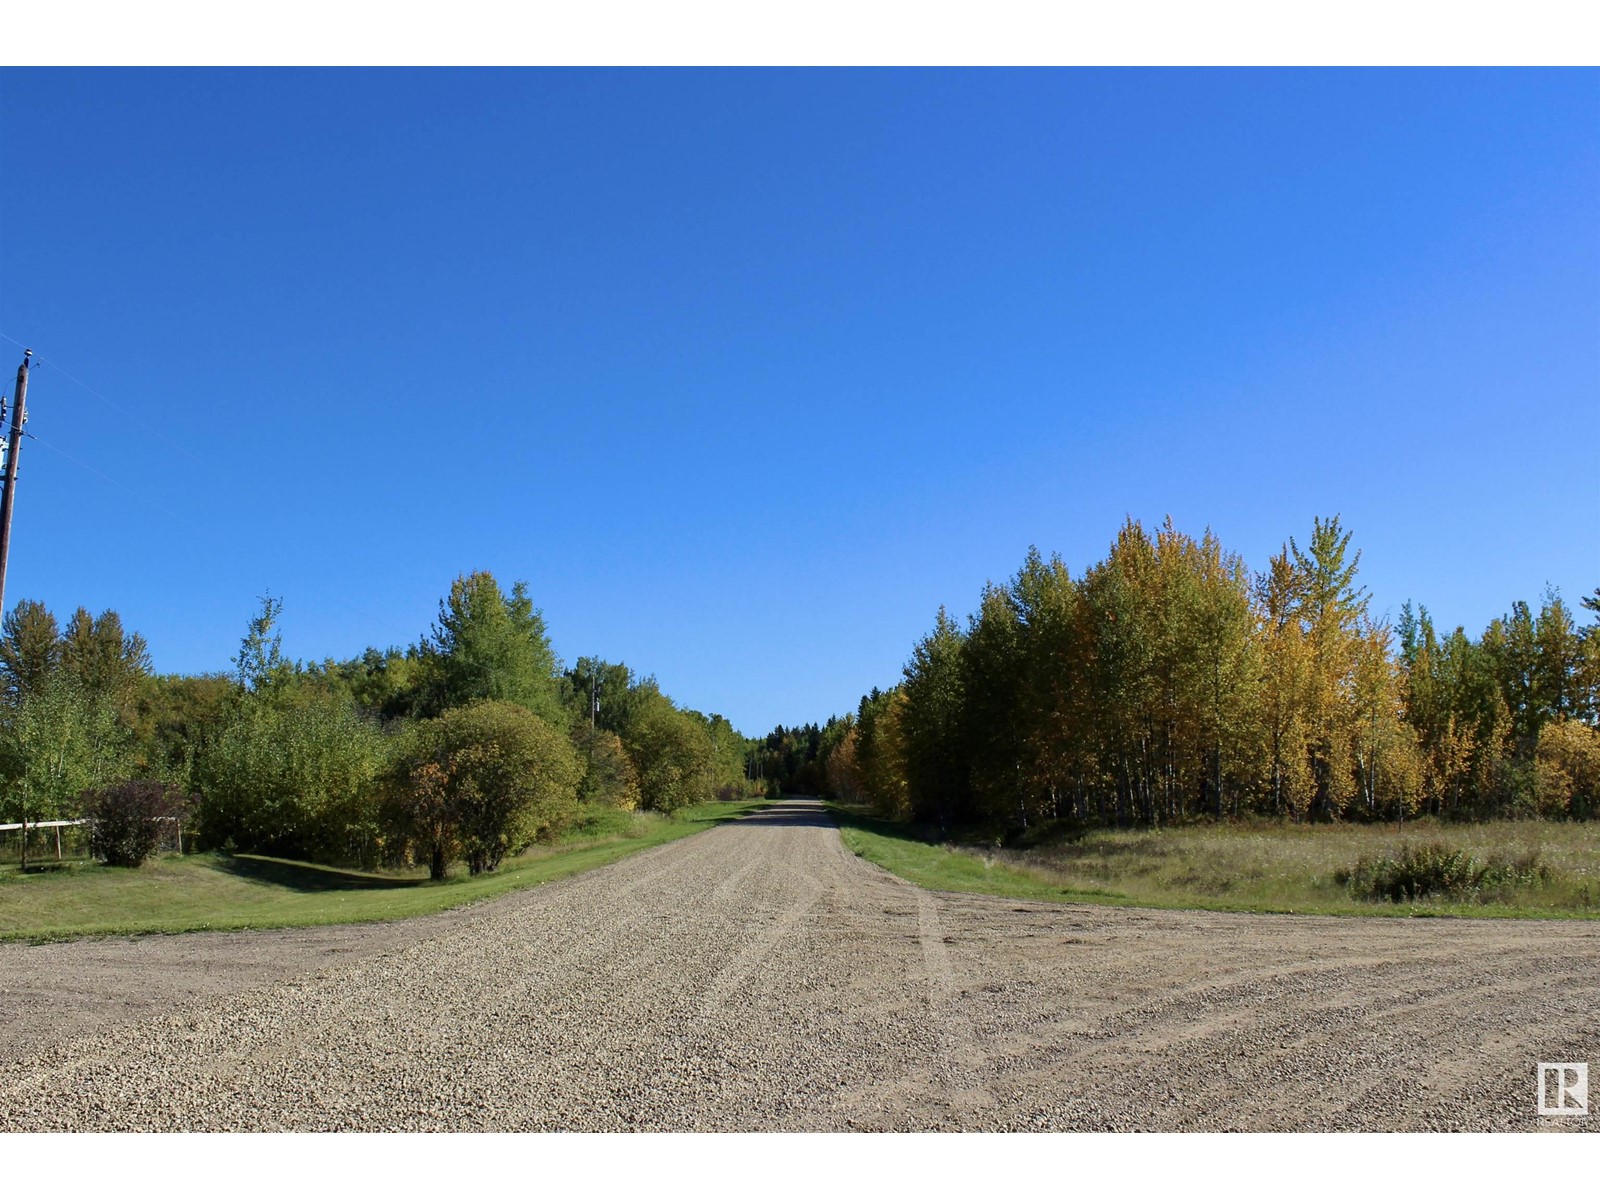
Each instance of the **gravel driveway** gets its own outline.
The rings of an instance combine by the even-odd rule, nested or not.
[[[0,1026],[13,1033],[0,1057],[0,1129],[41,1129],[543,1129],[1598,1129],[1600,1120],[1534,1117],[1536,1061],[1600,1061],[1600,923],[1306,918],[1112,909],[924,892],[848,854],[820,805],[792,800],[740,821],[570,879],[434,918],[327,930],[159,937],[39,946],[0,945]]]

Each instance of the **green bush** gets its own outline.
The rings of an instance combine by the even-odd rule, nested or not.
[[[585,723],[580,723],[572,730],[572,741],[584,768],[579,794],[580,802],[586,805],[599,805],[629,811],[637,810],[641,799],[636,771],[620,739],[615,733],[605,729],[592,729]]]
[[[715,793],[714,758],[709,733],[689,715],[673,708],[663,696],[633,712],[621,738],[636,769],[643,807],[668,814],[694,804],[710,801]]]
[[[322,694],[292,699],[251,695],[231,716],[217,737],[197,754],[193,775],[199,797],[195,816],[203,844],[323,862],[371,862],[378,852],[375,784],[387,759],[383,735],[375,724],[361,717],[348,700]]]
[[[1353,868],[1336,871],[1334,880],[1358,898],[1399,903],[1432,898],[1481,903],[1494,898],[1504,898],[1510,891],[1550,880],[1552,873],[1535,850],[1515,858],[1494,854],[1481,858],[1467,850],[1438,843],[1408,844],[1384,854],[1362,856]]]
[[[396,845],[404,845],[412,856],[429,864],[431,877],[443,879],[449,860],[464,857],[472,874],[494,870],[505,857],[540,839],[553,840],[574,821],[583,766],[567,738],[522,706],[504,701],[485,701],[451,710],[411,727],[404,735],[384,787],[384,823]]]

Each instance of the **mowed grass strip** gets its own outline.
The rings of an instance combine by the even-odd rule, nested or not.
[[[134,870],[87,864],[22,876],[14,867],[0,870],[0,940],[52,941],[85,936],[300,927],[403,918],[429,914],[573,875],[742,817],[767,805],[767,800],[707,803],[670,816],[609,810],[594,811],[564,840],[508,860],[495,872],[471,878],[459,864],[446,881],[430,882],[424,868],[412,872],[363,873],[250,855],[163,855]]]
[[[1021,850],[955,845],[929,840],[907,826],[875,819],[847,806],[831,804],[846,846],[854,853],[923,888],[1032,900],[1217,911],[1367,916],[1562,918],[1600,918],[1600,823],[1494,822],[1471,826],[1415,822],[1398,831],[1393,825],[1300,826],[1262,822],[1186,826],[1156,830],[1091,830],[1076,837]],[[1441,842],[1479,854],[1512,857],[1536,851],[1551,877],[1488,903],[1433,900],[1390,902],[1356,898],[1335,876],[1365,855],[1390,853],[1402,845]]]

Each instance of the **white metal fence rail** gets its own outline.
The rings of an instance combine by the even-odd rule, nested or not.
[[[87,825],[84,820],[80,820],[30,821],[25,824],[13,823],[0,824],[0,834],[21,833],[24,837],[36,830],[53,829],[55,857],[58,862],[64,860],[62,837],[62,829]],[[7,851],[6,858],[11,858],[11,838],[5,837],[2,843]],[[21,838],[19,836],[17,849],[20,851]],[[81,856],[87,857],[86,845]]]
[[[73,840],[77,843],[68,854],[63,842],[62,830],[77,829],[88,825],[85,819],[29,821],[24,823],[0,823],[0,860],[13,861],[20,858],[23,836],[29,837],[30,857],[38,843],[35,839],[35,831],[53,831],[53,839],[45,839],[45,852],[49,852],[49,842],[54,841],[54,856],[57,861],[64,861],[68,858],[89,858],[87,838],[81,836]],[[164,817],[157,820],[172,823],[171,837],[164,837],[162,848],[183,853],[183,831],[181,821],[175,817]]]

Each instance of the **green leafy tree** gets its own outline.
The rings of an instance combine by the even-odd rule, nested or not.
[[[824,729],[813,722],[788,728],[780,724],[755,745],[759,777],[776,786],[766,794],[816,795],[825,790],[826,784],[823,762],[826,752]],[[722,757],[733,740],[743,741],[722,718],[717,718],[706,725],[718,754]],[[718,766],[719,791],[734,785],[732,755],[727,755]]]
[[[632,693],[635,686],[631,671],[625,664],[608,662],[594,657],[580,657],[574,667],[566,674],[563,697],[573,722],[618,732],[626,727],[632,704]],[[653,681],[641,681],[653,687]]]
[[[583,773],[578,795],[580,802],[632,811],[638,807],[641,799],[637,773],[619,736],[608,729],[598,728],[591,730],[587,723],[573,727],[572,741],[583,768]]]
[[[1092,704],[1078,707],[1076,726],[1086,740],[1095,788],[1110,791],[1117,823],[1132,819],[1153,822],[1156,818],[1152,737],[1157,720],[1159,628],[1154,600],[1154,578],[1157,568],[1155,548],[1138,522],[1128,521],[1119,533],[1107,559],[1086,571],[1078,591],[1085,654],[1081,662],[1081,681]]]
[[[361,657],[338,666],[337,670],[358,707],[386,722],[398,720],[414,715],[422,701],[426,675],[420,650],[414,647],[407,650],[391,647],[384,651],[369,647]]]
[[[283,610],[283,602],[269,593],[259,598],[260,611],[250,620],[238,654],[232,661],[235,668],[237,681],[244,689],[257,692],[269,691],[283,682],[290,668],[281,651],[282,635],[277,625]]]
[[[3,780],[4,819],[26,825],[34,821],[76,818],[80,796],[88,789],[115,778],[124,770],[128,738],[117,722],[115,710],[106,698],[87,696],[73,679],[59,672],[29,689],[0,730],[0,776]],[[24,865],[26,861],[26,833],[24,829]]]
[[[1585,706],[1580,677],[1584,656],[1584,635],[1557,590],[1551,589],[1546,592],[1534,626],[1535,662],[1532,675],[1536,720],[1540,729],[1547,720],[1577,716]]]
[[[442,603],[431,638],[425,639],[420,651],[427,676],[424,710],[430,716],[480,700],[498,700],[520,705],[559,728],[565,726],[557,680],[559,666],[547,636],[541,613],[532,606],[525,583],[517,581],[508,597],[489,573],[481,571],[459,577]]]
[[[186,792],[192,787],[191,772],[196,755],[224,728],[238,698],[237,678],[223,674],[202,675],[162,675],[146,677],[139,685],[129,722],[134,741],[132,769],[139,775],[167,780]]]
[[[748,742],[723,715],[714,713],[707,716],[691,713],[707,734],[711,747],[711,771],[713,788],[719,797],[732,797],[743,794],[746,750]],[[820,793],[821,770],[819,762],[817,769],[817,785],[811,789],[811,794]]]
[[[461,856],[473,875],[496,869],[504,859],[542,837],[554,838],[574,819],[583,766],[566,737],[520,705],[504,701],[481,701],[419,722],[404,733],[386,789],[385,821],[394,839],[409,843],[437,880],[444,877],[449,860]]]
[[[142,683],[150,674],[151,664],[146,642],[140,634],[125,631],[118,613],[109,609],[96,618],[80,606],[69,621],[61,639],[59,658],[61,669],[74,675],[86,694],[108,698],[121,711],[131,706]]]
[[[235,706],[217,736],[197,751],[192,776],[199,795],[195,817],[205,844],[327,862],[372,862],[379,852],[375,783],[386,762],[386,748],[379,727],[359,715],[348,699],[308,692],[285,704],[278,695],[252,694]]]
[[[965,723],[974,803],[979,817],[1001,821],[1014,817],[1023,828],[1028,825],[1027,790],[1023,782],[1022,765],[1026,753],[1021,682],[1026,669],[1025,629],[1010,590],[986,585],[962,648],[966,708]]]
[[[936,821],[946,829],[959,814],[967,796],[967,767],[962,722],[966,693],[963,663],[963,634],[942,606],[932,632],[918,643],[904,671],[904,727],[907,749],[908,778],[913,809],[919,816]]]
[[[634,697],[634,709],[621,738],[636,769],[643,807],[669,814],[693,804],[712,800],[715,790],[715,760],[708,729],[674,707],[666,697],[654,690]]]
[[[52,677],[60,664],[61,653],[59,624],[42,602],[25,600],[18,603],[0,623],[0,686],[7,701],[15,704]]]
[[[1064,563],[1056,555],[1047,560],[1033,546],[1007,588],[1017,614],[1021,673],[1016,682],[1013,708],[1022,752],[1020,775],[1026,802],[1042,817],[1080,816],[1089,794],[1090,748],[1083,734],[1091,702],[1082,686],[1086,644],[1079,615],[1082,598]]]

